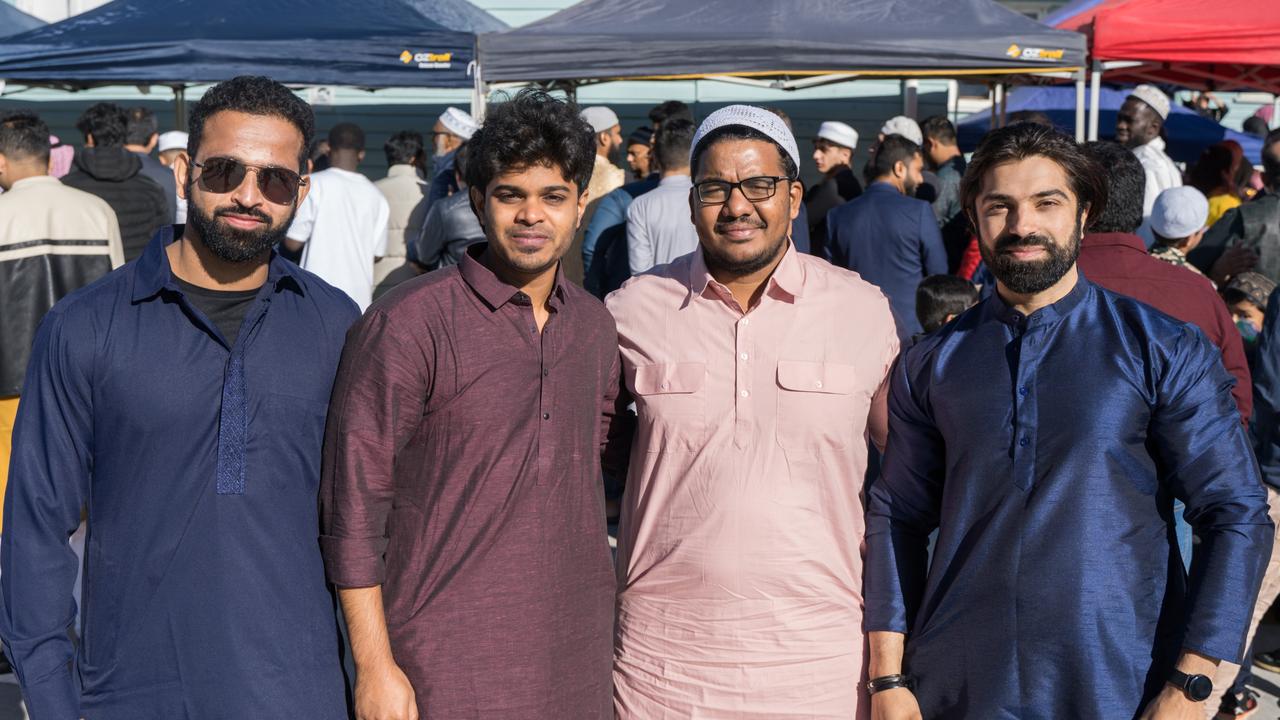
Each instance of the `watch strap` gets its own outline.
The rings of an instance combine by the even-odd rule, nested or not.
[[[901,688],[912,689],[914,685],[913,681],[909,676],[902,674],[895,674],[875,678],[868,681],[866,685],[869,694],[873,695],[877,693],[892,689]]]

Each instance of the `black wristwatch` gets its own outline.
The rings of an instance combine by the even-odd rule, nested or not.
[[[1213,680],[1207,676],[1198,674],[1190,675],[1174,669],[1170,674],[1168,683],[1182,690],[1188,698],[1195,702],[1202,702],[1208,699],[1213,693]]]
[[[866,685],[869,694],[873,695],[883,691],[899,688],[903,688],[912,689],[914,684],[911,678],[902,674],[895,674],[875,678],[868,681]]]

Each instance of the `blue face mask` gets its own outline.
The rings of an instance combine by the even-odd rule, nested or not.
[[[1257,342],[1259,332],[1249,320],[1243,318],[1236,321],[1236,326],[1241,334],[1243,342],[1247,345],[1251,345]]]

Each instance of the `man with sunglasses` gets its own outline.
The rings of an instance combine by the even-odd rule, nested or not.
[[[339,720],[347,718],[336,626],[316,536],[320,455],[326,408],[345,333],[359,313],[341,292],[272,253],[306,192],[306,152],[315,124],[310,108],[288,89],[264,77],[242,77],[212,87],[192,110],[188,150],[174,162],[178,187],[189,207],[181,238],[170,225],[158,232],[139,259],[63,299],[45,316],[34,343],[17,422],[0,557],[0,636],[15,667],[32,720],[171,718],[297,718]],[[66,541],[84,511],[88,519],[82,628],[73,628],[72,589],[79,567]]]
[[[775,113],[737,104],[712,113],[692,141],[690,206],[701,249],[631,280],[606,300],[618,324],[624,382],[623,402],[635,399],[639,424],[631,452],[619,534],[615,706],[619,718],[700,717],[862,717],[861,546],[863,525],[862,483],[867,457],[867,436],[882,445],[886,428],[884,384],[899,347],[888,302],[879,291],[850,272],[798,251],[788,237],[803,197],[796,140]],[[616,434],[606,456],[611,464],[631,437]]]

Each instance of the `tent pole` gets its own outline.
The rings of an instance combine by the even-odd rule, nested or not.
[[[1076,74],[1075,82],[1076,92],[1075,125],[1074,124],[1075,138],[1077,142],[1082,142],[1086,139],[1085,116],[1085,102],[1086,84],[1085,71],[1082,67]]]
[[[1099,121],[1100,86],[1102,73],[1102,66],[1096,59],[1093,64],[1090,81],[1090,99],[1088,131],[1088,141],[1094,141],[1098,140]]]
[[[952,79],[947,81],[947,113],[952,123],[958,122],[958,80]]]
[[[185,131],[187,127],[185,101],[185,85],[178,85],[173,87],[174,93],[174,113],[175,129]]]
[[[996,83],[995,92],[996,103],[998,107],[998,127],[1004,127],[1007,119],[1007,103],[1005,95],[1005,87],[1003,83]]]
[[[997,98],[994,83],[988,83],[988,93],[990,104],[990,111],[991,115],[990,122],[990,130],[997,129],[998,112],[997,103]]]
[[[483,123],[487,107],[488,88],[482,77],[482,67],[479,61],[473,61],[472,71],[473,77],[473,85],[471,101],[471,115],[478,122]]]
[[[903,114],[910,118],[914,119],[918,117],[918,87],[919,81],[915,79],[908,79],[903,81],[902,85],[903,103]]]

